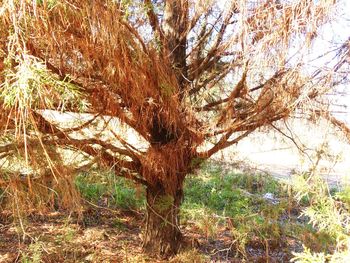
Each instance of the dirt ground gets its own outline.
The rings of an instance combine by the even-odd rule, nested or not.
[[[246,260],[236,251],[229,229],[224,226],[220,227],[215,239],[207,238],[198,231],[194,225],[189,222],[182,227],[186,242],[185,254],[172,259],[164,260],[144,254],[142,250],[142,240],[141,232],[144,215],[137,212],[125,211],[117,211],[90,208],[80,216],[57,212],[41,215],[29,216],[20,223],[15,224],[4,212],[0,218],[0,262],[43,262],[47,263],[70,262],[152,262],[157,263],[166,262],[288,262],[291,256],[290,251],[298,245],[295,240],[285,238],[279,242],[273,241],[263,244],[252,241],[247,248]]]

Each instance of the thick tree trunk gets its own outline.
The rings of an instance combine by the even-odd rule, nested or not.
[[[182,236],[179,227],[179,209],[183,196],[182,188],[173,195],[166,194],[163,188],[159,187],[160,188],[147,188],[147,217],[146,228],[144,234],[144,239],[143,248],[149,253],[158,255],[165,258],[176,254],[181,246]]]

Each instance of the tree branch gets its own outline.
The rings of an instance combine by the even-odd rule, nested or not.
[[[233,140],[229,140],[230,136],[234,133],[234,131],[230,131],[228,132],[220,138],[219,142],[215,144],[212,148],[207,151],[203,152],[198,154],[200,158],[208,158],[212,156],[214,154],[221,150],[239,142],[239,141],[247,136],[255,130],[253,129],[245,132],[234,139]]]
[[[206,55],[205,59],[202,60],[196,67],[192,67],[189,75],[189,79],[193,79],[193,76],[197,76],[197,77],[201,75],[206,71],[212,68],[222,57],[222,56],[221,52],[226,51],[226,47],[225,49],[224,46],[220,46],[223,40],[228,25],[229,25],[230,21],[236,9],[236,5],[235,1],[232,1],[231,5],[226,15],[223,20],[218,33],[214,42],[212,46]]]
[[[163,42],[164,44],[164,35],[160,27],[159,22],[157,15],[154,10],[154,7],[151,0],[144,0],[144,3],[147,11],[147,15],[151,26],[154,33],[157,39],[158,38],[162,44]]]
[[[350,127],[344,122],[340,120],[333,116],[330,112],[326,111],[317,110],[313,112],[318,116],[322,117],[328,121],[336,127],[340,129],[346,137],[349,142],[350,142]]]

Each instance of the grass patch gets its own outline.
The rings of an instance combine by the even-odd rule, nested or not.
[[[270,242],[278,246],[283,244],[287,236],[293,237],[297,240],[302,240],[306,243],[317,247],[321,250],[332,243],[328,236],[316,231],[311,225],[301,222],[296,215],[290,217],[290,211],[298,206],[291,195],[290,189],[282,182],[267,174],[253,174],[223,169],[222,166],[207,162],[196,175],[189,176],[186,180],[184,189],[185,195],[181,213],[182,222],[192,223],[209,239],[215,239],[221,228],[230,229],[234,247],[241,255],[246,256],[246,247],[258,243],[263,247]],[[323,241],[318,244],[318,239]]]
[[[110,207],[126,209],[134,209],[138,210],[143,208],[145,203],[144,188],[137,186],[129,180],[119,177],[115,177],[113,173],[109,171],[93,170],[92,171],[79,174],[76,178],[75,183],[83,198],[91,202]]]
[[[229,231],[234,249],[245,258],[246,256],[246,248],[257,244],[261,247],[265,247],[272,243],[283,248],[287,236],[299,241],[316,251],[326,251],[327,247],[334,246],[334,239],[322,231],[318,231],[311,225],[307,223],[307,218],[302,219],[298,218],[301,207],[309,205],[309,200],[296,204],[291,187],[267,174],[255,174],[225,169],[220,165],[208,162],[199,170],[197,174],[188,176],[184,185],[184,201],[181,208],[181,223],[193,226],[205,237],[209,240],[219,238],[220,233]],[[110,171],[93,170],[88,173],[82,173],[76,179],[76,184],[82,196],[91,202],[117,208],[143,210],[145,209],[145,189],[137,186],[127,179],[115,177]],[[349,188],[342,191],[334,193],[334,196],[349,206]],[[112,226],[123,231],[125,225],[117,219]],[[164,200],[159,206],[165,206],[172,200]],[[308,199],[308,195],[302,198]]]
[[[185,196],[183,210],[191,210],[206,209],[218,215],[231,217],[235,217],[245,215],[251,215],[257,212],[257,206],[261,209],[272,209],[262,197],[266,193],[270,193],[277,198],[287,195],[281,189],[281,184],[270,176],[259,174],[255,175],[226,171],[218,165],[214,165],[209,163],[202,167],[197,175],[190,176],[186,179],[184,188]]]

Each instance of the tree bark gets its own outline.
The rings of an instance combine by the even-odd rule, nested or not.
[[[146,228],[144,234],[143,247],[146,252],[166,258],[176,254],[181,246],[182,236],[179,226],[179,210],[183,195],[182,189],[177,191],[176,193],[172,195],[166,194],[163,187],[159,186],[160,187],[147,187],[147,209]]]

